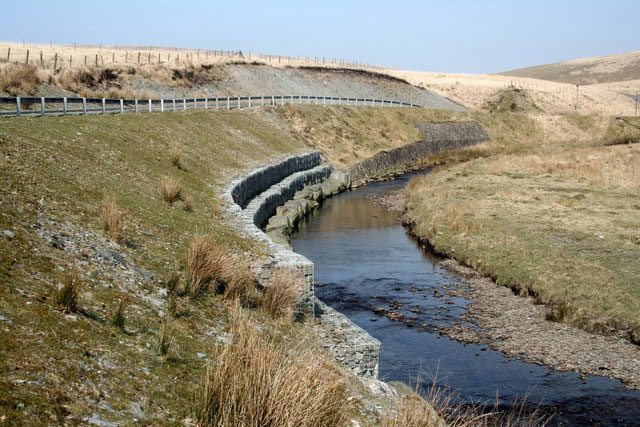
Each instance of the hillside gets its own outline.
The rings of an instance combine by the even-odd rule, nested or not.
[[[498,75],[531,78],[563,83],[587,85],[603,83],[620,82],[631,80],[640,79],[640,50],[626,53],[610,55],[599,57],[585,58],[562,62],[529,67],[498,73]]]

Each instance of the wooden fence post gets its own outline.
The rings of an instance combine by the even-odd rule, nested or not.
[[[141,53],[140,51],[138,54],[138,61],[137,61],[139,65],[140,61]]]
[[[41,50],[40,52],[40,59],[41,67],[44,68],[43,54]]]
[[[54,64],[53,71],[55,75],[57,72],[57,66],[58,56],[56,52],[54,55]]]
[[[112,63],[116,62],[115,61],[115,52],[113,52],[112,55]]]
[[[10,57],[11,47],[8,48],[7,57],[7,62],[11,61],[10,60]]]
[[[25,64],[28,65],[29,61],[29,52],[31,51],[27,50],[26,53],[26,57]]]

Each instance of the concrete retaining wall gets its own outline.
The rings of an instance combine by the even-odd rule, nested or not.
[[[381,152],[372,157],[361,162],[351,168],[350,172],[353,183],[361,183],[372,177],[379,177],[398,170],[430,154],[435,154],[445,151],[458,149],[489,140],[487,133],[479,123],[473,122],[446,122],[442,123],[419,123],[415,125],[423,137],[421,141],[391,150]]]

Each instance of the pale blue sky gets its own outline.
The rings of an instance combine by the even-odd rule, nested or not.
[[[443,72],[489,73],[577,58],[640,50],[640,0],[611,0],[501,1],[497,0],[421,1],[322,1],[308,2],[282,1],[170,1],[158,0],[52,1],[36,0],[20,1],[0,0],[0,40],[13,41],[95,44],[161,45],[209,49],[238,50],[297,56],[337,57],[398,68]]]

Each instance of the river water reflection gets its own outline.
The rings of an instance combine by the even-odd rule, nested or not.
[[[403,188],[412,173],[392,181],[372,184],[334,196],[301,222],[291,241],[295,251],[306,256],[315,263],[316,281],[325,285],[316,287],[316,295],[327,304],[343,313],[381,342],[380,379],[412,382],[419,372],[437,375],[440,382],[459,392],[461,398],[468,402],[494,402],[497,392],[502,403],[512,402],[528,394],[527,400],[533,407],[539,403],[551,413],[556,412],[551,425],[637,425],[640,421],[640,392],[627,390],[619,382],[599,377],[583,377],[573,372],[557,372],[546,367],[511,359],[485,346],[459,343],[442,336],[436,331],[437,326],[460,322],[468,301],[463,298],[447,296],[445,287],[452,282],[461,285],[454,276],[439,266],[437,257],[423,249],[404,229],[398,216],[373,203],[370,198]],[[412,327],[374,314],[373,307],[392,308],[415,320]]]

